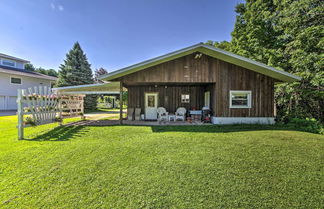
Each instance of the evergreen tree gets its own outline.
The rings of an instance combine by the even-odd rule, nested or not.
[[[72,86],[76,85],[93,84],[94,82],[91,66],[88,61],[86,56],[78,42],[76,42],[71,50],[66,54],[66,58],[63,63],[60,67],[59,74],[57,82],[57,87]],[[97,103],[97,95],[87,95],[85,98],[84,105],[86,109],[96,109]]]

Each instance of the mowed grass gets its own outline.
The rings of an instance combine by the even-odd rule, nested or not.
[[[55,125],[47,125],[26,129],[27,140],[20,141],[16,140],[16,117],[0,117],[0,207],[5,208],[219,208],[289,208],[293,207],[306,208],[322,208],[324,204],[323,198],[324,178],[324,136],[291,130],[270,130],[269,126],[211,126],[153,127],[131,126],[89,127],[61,127],[53,129]]]

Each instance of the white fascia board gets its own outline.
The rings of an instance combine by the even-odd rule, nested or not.
[[[274,78],[280,80],[288,82],[296,81],[301,80],[301,78],[287,72],[279,70],[261,63],[220,49],[216,48],[212,46],[200,43],[189,47],[166,54],[155,58],[144,61],[139,63],[113,72],[102,76],[101,75],[100,79],[110,80],[121,77],[125,75],[139,71],[155,65],[175,59],[192,53],[198,51],[202,53],[219,59],[251,70]]]
[[[100,83],[96,84],[92,84],[80,85],[72,86],[60,87],[52,88],[52,90],[61,91],[59,90],[74,89],[89,87],[93,87],[100,86],[107,84],[108,83]]]
[[[277,79],[289,82],[302,80],[301,79],[300,77],[299,77],[284,71],[282,71],[264,64],[242,56],[238,55],[207,45],[203,45],[203,49],[198,50],[203,53],[222,60],[231,63],[248,69],[259,73],[264,74]],[[204,50],[207,49],[209,50]]]
[[[1,69],[0,67],[0,72],[3,73],[14,75],[23,76],[27,77],[43,79],[45,80],[56,81],[57,79],[56,77],[44,75],[39,73],[40,74],[34,74],[22,72],[10,70]]]
[[[65,92],[58,92],[61,94],[76,95],[83,95],[98,94],[107,94],[116,95],[120,95],[120,92],[106,91],[67,91]]]
[[[111,80],[128,74],[133,73],[152,66],[178,58],[183,56],[188,55],[196,51],[197,51],[197,47],[198,47],[202,44],[197,44],[183,49],[172,52],[158,57],[141,62],[121,69],[112,72],[99,77],[100,80],[106,79],[107,80]]]

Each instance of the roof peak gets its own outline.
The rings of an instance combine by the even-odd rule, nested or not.
[[[139,63],[117,70],[105,75],[101,76],[100,79],[112,80],[123,76],[132,73],[172,60],[188,55],[197,51],[204,54],[224,61],[232,64],[240,66],[245,68],[268,76],[276,79],[280,81],[289,82],[300,80],[301,78],[299,77],[284,71],[282,71],[272,67],[245,57],[226,51],[204,43],[200,42],[200,43],[171,52]]]

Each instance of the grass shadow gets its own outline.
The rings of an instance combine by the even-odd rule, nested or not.
[[[220,133],[237,132],[247,131],[268,130],[292,130],[294,129],[288,127],[275,125],[261,125],[255,124],[251,125],[247,124],[239,124],[235,125],[209,125],[187,126],[151,126],[152,131],[155,132],[189,132],[216,133]]]
[[[67,141],[72,139],[76,137],[80,137],[84,135],[87,131],[88,132],[85,128],[85,126],[59,126],[47,132],[37,136],[33,138],[25,139],[23,140],[30,141]]]

